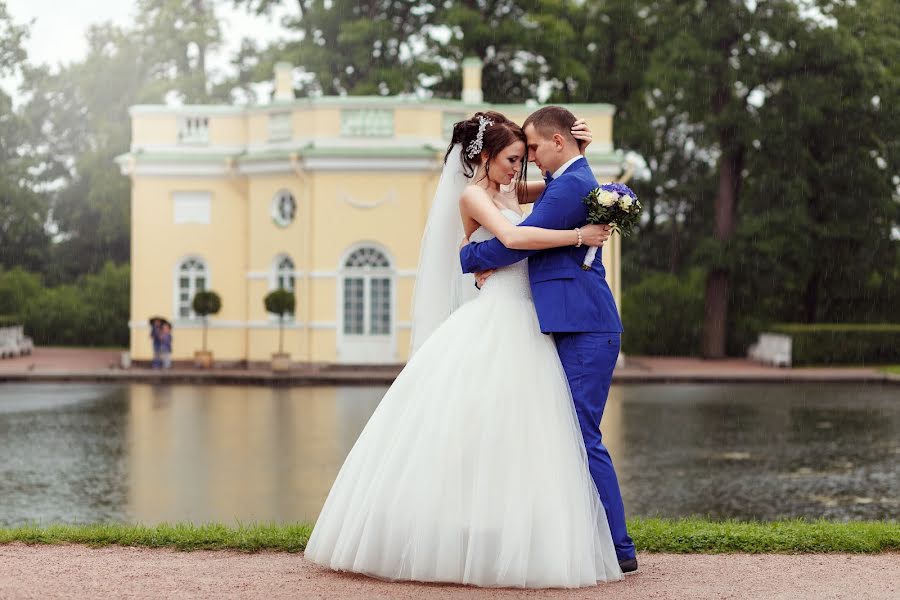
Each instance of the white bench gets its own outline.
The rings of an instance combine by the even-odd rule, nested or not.
[[[789,335],[770,333],[760,333],[757,343],[751,345],[748,351],[748,358],[751,360],[781,367],[790,367],[792,360],[792,339]]]
[[[14,357],[31,354],[33,347],[33,343],[31,338],[24,335],[24,328],[20,325],[8,327],[0,327],[0,358]]]

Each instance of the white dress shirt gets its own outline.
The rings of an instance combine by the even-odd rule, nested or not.
[[[565,163],[555,171],[552,175],[552,177],[554,180],[561,176],[569,167],[577,161],[584,157],[581,155],[577,155]]]

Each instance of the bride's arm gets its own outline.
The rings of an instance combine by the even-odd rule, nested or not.
[[[497,209],[484,190],[476,186],[469,186],[464,192],[460,200],[463,213],[467,215],[489,230],[506,248],[520,250],[538,250],[574,245],[578,245],[579,231],[575,229],[560,230],[514,225]],[[583,245],[601,246],[609,236],[607,227],[598,225],[588,225],[580,230]]]
[[[534,181],[522,183],[518,197],[520,205],[534,203],[543,192],[546,186],[545,181]],[[571,130],[572,136],[578,141],[580,150],[583,155],[587,147],[592,141],[592,133],[584,119],[578,119],[574,124]]]

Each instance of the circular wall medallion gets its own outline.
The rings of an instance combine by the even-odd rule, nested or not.
[[[281,227],[286,227],[294,221],[296,214],[296,202],[294,197],[288,190],[281,190],[273,197],[271,208],[271,215],[274,223]]]

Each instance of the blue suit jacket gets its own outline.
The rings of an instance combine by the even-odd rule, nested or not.
[[[607,284],[600,249],[597,253],[590,270],[583,270],[581,266],[587,252],[587,247],[576,248],[572,246],[543,250],[515,250],[506,248],[499,240],[493,239],[479,243],[470,243],[460,250],[461,264],[464,272],[474,272],[506,266],[528,258],[531,289],[542,332],[622,332],[622,326],[613,296]],[[536,202],[532,213],[519,225],[555,229],[570,229],[583,226],[587,223],[587,209],[582,200],[598,183],[587,161],[582,158],[571,165],[562,175],[550,182]]]

